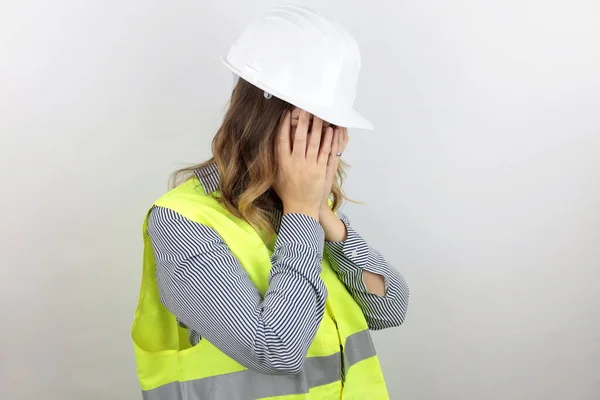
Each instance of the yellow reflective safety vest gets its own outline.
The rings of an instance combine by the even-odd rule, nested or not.
[[[321,276],[328,290],[325,313],[314,340],[309,348],[302,372],[291,375],[269,375],[250,370],[228,356],[204,338],[195,346],[190,346],[187,329],[180,327],[174,315],[165,308],[160,299],[155,276],[155,262],[151,241],[147,233],[147,216],[143,226],[144,251],[143,272],[139,301],[131,331],[140,385],[145,400],[252,400],[260,399],[281,400],[326,400],[337,399],[376,400],[389,399],[383,376],[363,313],[334,271],[326,256],[323,260]],[[212,194],[205,194],[199,181],[194,178],[167,193],[154,204],[170,209],[193,221],[208,226],[219,234],[239,261],[258,290],[264,295],[267,289],[273,249],[266,245],[260,236],[245,220],[234,217]]]

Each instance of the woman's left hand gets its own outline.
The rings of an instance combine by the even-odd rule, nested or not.
[[[321,206],[322,211],[325,209],[330,210],[328,203],[334,181],[335,181],[337,172],[341,157],[336,155],[343,153],[348,143],[349,139],[347,128],[336,127],[334,131],[334,136],[331,151],[327,167],[325,186],[325,191],[322,205]]]

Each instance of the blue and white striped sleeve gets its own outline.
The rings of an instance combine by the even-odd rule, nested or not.
[[[346,240],[342,242],[326,242],[325,247],[327,255],[334,269],[353,297],[362,310],[370,329],[377,330],[398,326],[403,323],[408,305],[409,289],[403,277],[395,268],[391,267],[380,253],[368,245],[362,237],[352,228],[348,219],[344,214],[338,211],[338,216],[346,226],[348,235]],[[368,271],[383,276],[386,290],[385,296],[379,296],[370,292],[363,281],[363,271]]]
[[[191,221],[169,209],[155,206],[150,212],[148,230],[155,254],[157,282],[163,304],[184,324],[244,366],[263,373],[296,373],[301,370],[309,347],[322,320],[327,293],[320,276],[324,242],[324,231],[317,221],[307,215],[291,214],[283,216],[271,264],[268,288],[263,298],[222,238],[211,228]]]

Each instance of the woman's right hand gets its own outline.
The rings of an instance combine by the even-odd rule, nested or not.
[[[326,181],[326,170],[332,147],[333,131],[332,127],[326,128],[325,137],[321,141],[323,121],[314,115],[310,135],[308,133],[311,115],[303,109],[300,114],[298,123],[293,140],[291,136],[291,115],[290,111],[285,112],[280,125],[276,150],[278,162],[276,182],[273,187],[283,203],[285,213],[299,213],[309,215],[318,221],[320,206],[323,200],[324,189]]]

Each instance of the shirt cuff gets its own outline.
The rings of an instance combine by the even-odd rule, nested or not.
[[[319,222],[308,215],[291,213],[283,215],[280,226],[277,239],[277,245],[290,244],[299,244],[309,246],[322,257],[325,238],[325,234],[323,229]]]
[[[349,219],[343,213],[338,213],[338,216],[346,227],[347,232],[347,236],[346,240],[339,242],[333,242],[327,241],[325,242],[329,253],[335,257],[343,257],[350,261],[356,266],[363,268],[367,265],[369,252],[369,247],[362,237],[351,227]]]

